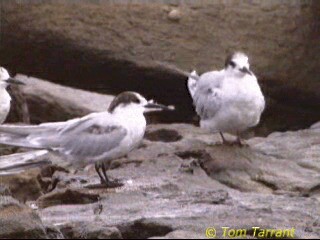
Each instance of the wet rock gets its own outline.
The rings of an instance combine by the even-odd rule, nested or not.
[[[35,212],[25,205],[20,203],[16,200],[11,197],[7,196],[0,196],[0,238],[4,239],[5,238],[19,238],[17,239],[24,238],[30,238],[34,239],[39,238],[47,238],[45,229],[39,216]]]
[[[96,202],[100,199],[98,194],[89,193],[72,189],[65,189],[63,190],[57,190],[42,196],[37,200],[37,204],[42,208],[44,208],[57,205],[74,204],[86,204]]]

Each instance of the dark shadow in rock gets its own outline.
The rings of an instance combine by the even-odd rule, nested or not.
[[[174,229],[170,226],[165,225],[158,223],[155,221],[148,219],[143,218],[133,222],[125,223],[118,226],[117,226],[121,233],[123,238],[126,239],[146,239],[151,237],[160,236],[164,236],[170,232]]]
[[[0,196],[11,196],[12,194],[9,187],[5,185],[0,184]]]
[[[47,194],[39,198],[37,201],[39,207],[44,208],[57,205],[70,204],[87,204],[96,202],[99,200],[99,196],[100,195],[96,194],[87,193],[83,191],[74,190],[70,189],[65,189],[63,190],[55,191]]]
[[[45,226],[45,230],[46,234],[47,235],[49,239],[65,239],[64,235],[55,227],[53,226]]]
[[[308,197],[316,195],[320,195],[320,184],[318,184],[312,187],[307,191],[301,193],[302,196],[304,197]]]
[[[256,178],[252,178],[250,179],[265,186],[268,188],[269,188],[274,191],[277,191],[278,189],[277,185],[267,180],[260,177]]]
[[[41,169],[41,174],[40,172],[41,177],[52,177],[55,172],[58,171],[64,172],[67,173],[71,172],[67,169],[63,167],[56,165],[51,165],[44,167]]]
[[[182,139],[182,137],[178,132],[174,130],[164,129],[160,129],[150,132],[146,132],[145,137],[147,140],[155,142],[176,142]]]
[[[208,160],[212,160],[211,156],[204,150],[194,150],[192,151],[176,152],[175,154],[179,157],[185,160],[186,159],[190,159],[192,158],[197,159]]]

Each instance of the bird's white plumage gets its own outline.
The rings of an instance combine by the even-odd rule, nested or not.
[[[6,119],[9,113],[10,109],[11,102],[11,98],[9,94],[6,89],[0,86],[0,124],[2,124]]]
[[[76,167],[82,167],[86,165],[103,161],[109,161],[125,155],[138,146],[143,138],[146,127],[146,120],[143,113],[146,111],[146,106],[161,106],[154,103],[149,102],[139,94],[130,92],[123,95],[122,102],[117,102],[116,106],[112,112],[107,111],[105,112],[93,113],[83,117],[70,120],[65,122],[45,123],[38,125],[30,126],[4,125],[0,125],[0,143],[10,145],[39,149],[48,149],[62,154],[66,156],[66,160]],[[136,102],[129,102],[131,96]],[[1,168],[1,160],[0,162],[0,170]]]
[[[11,102],[11,98],[9,94],[6,89],[6,88],[8,84],[6,81],[10,77],[8,72],[5,68],[1,67],[0,68],[0,124],[2,124],[6,119],[8,114],[9,114]]]
[[[228,66],[224,69],[219,71],[213,71],[202,74],[198,81],[191,79],[188,80],[188,85],[195,85],[191,91],[189,90],[194,102],[196,111],[200,117],[200,126],[205,129],[213,133],[220,132],[225,132],[233,134],[237,134],[259,123],[261,114],[265,106],[265,100],[256,78],[254,74],[248,70],[249,68],[248,58],[244,55],[236,53],[232,59],[234,67]],[[240,72],[243,68],[247,69],[249,73]]]

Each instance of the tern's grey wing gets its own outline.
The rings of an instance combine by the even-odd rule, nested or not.
[[[208,119],[213,117],[221,107],[221,103],[222,95],[221,89],[223,77],[223,73],[215,71],[213,72],[209,72],[202,75],[197,85],[197,89],[196,89],[194,94],[193,99],[197,114],[199,115],[202,120]]]
[[[31,126],[4,125],[0,125],[0,143],[3,144],[18,146],[30,148],[47,149],[56,149],[60,147],[63,139],[64,139],[68,136],[76,137],[85,129],[91,126],[97,122],[102,122],[102,119],[106,119],[103,121],[106,123],[110,117],[108,112],[102,112],[100,113],[93,113],[85,116],[81,118],[72,119],[68,121],[64,122],[45,123],[43,124]]]
[[[57,150],[70,155],[86,157],[96,157],[103,154],[108,152],[118,146],[127,134],[127,130],[121,126],[116,124],[109,125],[105,126],[98,124],[94,123],[84,129],[81,129],[81,131],[74,130],[65,134],[60,135],[60,142],[59,146]]]
[[[93,113],[80,118],[75,118],[67,121],[61,122],[54,122],[44,123],[37,125],[24,125],[8,124],[4,124],[0,125],[0,131],[1,133],[5,133],[17,135],[24,135],[26,136],[32,134],[48,134],[52,132],[57,132],[62,130],[64,131],[68,131],[68,130],[78,126],[79,124],[87,121],[99,113]]]

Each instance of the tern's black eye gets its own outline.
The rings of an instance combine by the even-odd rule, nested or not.
[[[232,61],[230,61],[229,64],[231,66],[234,68],[235,68],[236,64]]]
[[[141,103],[140,99],[136,98],[132,100],[134,101],[132,102],[139,104]]]

